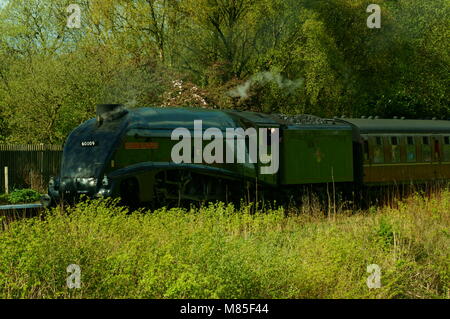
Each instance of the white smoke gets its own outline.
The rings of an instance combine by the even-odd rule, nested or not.
[[[261,72],[254,75],[248,80],[244,83],[238,86],[234,89],[228,92],[229,95],[233,97],[248,98],[248,92],[252,85],[257,84],[263,84],[272,82],[276,84],[280,89],[285,89],[289,93],[291,93],[302,86],[304,82],[304,78],[300,78],[295,80],[290,80],[283,77],[280,73],[276,72]]]

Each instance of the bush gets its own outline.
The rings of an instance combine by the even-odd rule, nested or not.
[[[0,298],[449,298],[449,229],[450,193],[439,198],[430,200],[414,198],[400,204],[398,209],[382,208],[376,213],[341,214],[333,218],[321,217],[317,214],[303,215],[291,214],[280,208],[253,213],[250,207],[237,208],[220,203],[196,209],[160,209],[151,213],[140,211],[130,212],[109,199],[83,202],[64,211],[56,209],[47,212],[45,219],[26,219],[9,223],[0,234]],[[377,264],[382,268],[381,289],[368,289],[366,282],[369,275],[366,271],[369,264]],[[68,289],[66,284],[68,264],[78,264],[81,268],[81,289]]]
[[[8,200],[11,204],[24,203],[29,203],[33,202],[38,201],[40,200],[41,194],[38,192],[31,189],[16,189],[8,195]]]

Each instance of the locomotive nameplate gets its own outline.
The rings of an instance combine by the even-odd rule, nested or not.
[[[126,143],[125,144],[125,149],[158,149],[159,147],[159,143],[155,142],[128,142]]]
[[[96,141],[83,141],[79,144],[83,147],[93,147],[98,146],[98,142]]]

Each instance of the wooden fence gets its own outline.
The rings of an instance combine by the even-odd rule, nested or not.
[[[56,145],[18,145],[0,144],[0,193],[5,193],[5,184],[4,167],[8,166],[8,172],[9,190],[11,191],[16,188],[32,188],[38,191],[45,192],[48,186],[48,183],[51,176],[57,176],[59,173],[62,151],[62,146]]]

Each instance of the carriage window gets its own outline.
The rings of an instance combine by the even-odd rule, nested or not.
[[[396,137],[391,137],[391,144],[394,145],[398,145],[398,138]]]
[[[408,136],[407,138],[406,153],[406,158],[407,162],[416,162],[416,147],[414,142],[414,138],[412,136]]]
[[[446,145],[450,145],[450,137],[449,136],[445,136],[444,139],[444,144]]]
[[[363,149],[364,157],[364,161],[367,162],[369,161],[369,144],[368,140],[364,140]]]
[[[392,163],[397,163],[401,161],[400,152],[400,147],[398,142],[398,137],[391,137],[391,157]]]
[[[414,138],[412,136],[408,136],[407,139],[407,144],[410,145],[414,145]]]
[[[376,145],[382,145],[382,138],[380,137],[376,137]]]
[[[373,160],[374,163],[384,163],[384,155],[383,142],[382,137],[377,136],[375,139],[376,145],[374,145],[374,149]]]
[[[424,162],[431,162],[432,154],[431,147],[429,139],[429,137],[423,137],[422,140],[422,157]]]
[[[449,136],[445,136],[444,138],[443,155],[444,161],[450,161],[450,138]]]

